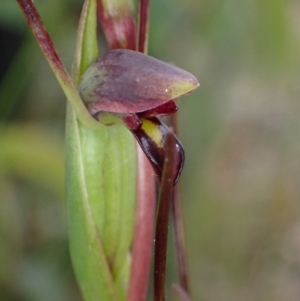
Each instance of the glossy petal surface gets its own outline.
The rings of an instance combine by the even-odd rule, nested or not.
[[[155,173],[157,177],[159,184],[162,178],[162,174],[165,158],[165,148],[166,136],[170,131],[170,129],[158,119],[155,116],[150,118],[141,118],[142,124],[141,128],[132,131],[138,142],[150,161],[153,167]],[[183,167],[185,157],[183,148],[181,144],[174,134],[175,138],[176,156],[174,174],[173,180],[175,185],[178,180]]]

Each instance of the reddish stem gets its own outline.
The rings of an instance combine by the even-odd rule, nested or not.
[[[172,224],[173,222],[174,239],[177,261],[179,276],[179,282],[181,287],[189,294],[189,287],[188,274],[187,261],[184,230],[183,219],[181,196],[179,182],[174,189],[173,200],[171,206]],[[178,114],[173,114],[170,118],[171,127],[173,128],[175,135],[178,135]]]
[[[173,182],[173,178],[175,165],[176,155],[175,142],[175,137],[172,132],[168,132],[166,137],[165,148],[165,160],[162,179],[159,200],[156,224],[155,243],[154,274],[155,272],[154,283],[154,301],[165,301],[165,285],[166,263],[167,244],[168,232],[168,224],[169,208],[172,200]]]
[[[67,81],[71,80],[62,62],[59,57],[59,56],[47,31],[43,24],[39,14],[34,5],[32,0],[17,0],[18,3],[28,23],[31,28],[36,39],[44,54],[49,62],[51,67],[56,74],[58,69],[62,80]]]
[[[138,177],[136,216],[135,221],[134,235],[132,253],[132,260],[131,273],[128,292],[127,301],[142,301],[146,300],[149,280],[154,231],[155,201],[156,203],[155,183],[155,179],[152,167],[148,159],[138,144],[137,142],[137,155]],[[139,4],[138,19],[137,50],[143,53],[147,53],[148,24],[149,0],[140,0]],[[141,32],[143,33],[141,38]]]
[[[101,22],[104,33],[107,41],[109,45],[110,49],[116,49],[121,48],[135,50],[136,48],[135,25],[132,15],[130,3],[124,2],[124,4],[114,3],[110,4],[113,6],[117,6],[117,10],[113,8],[109,8],[108,1],[98,0],[98,15]]]
[[[174,241],[176,253],[180,285],[187,293],[189,290],[187,263],[186,255],[185,240],[184,233],[182,209],[180,195],[180,188],[178,183],[174,189],[173,200],[171,204],[171,211],[173,227],[174,235]]]
[[[137,50],[143,53],[147,53],[148,43],[149,23],[149,16],[150,0],[141,0],[139,1],[138,10],[138,35]]]
[[[137,155],[138,177],[137,198],[136,213],[133,244],[131,273],[128,292],[127,301],[142,301],[146,300],[149,278],[151,262],[152,249],[154,229],[155,201],[155,182],[152,168],[147,158],[137,143]]]

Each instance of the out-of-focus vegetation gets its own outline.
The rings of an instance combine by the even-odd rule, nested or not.
[[[196,75],[202,86],[180,104],[181,139],[186,149],[186,164],[182,178],[183,201],[186,225],[192,292],[195,300],[212,301],[255,300],[290,301],[299,300],[300,292],[300,99],[300,3],[296,0],[227,1],[197,0],[152,0],[149,53],[162,60],[173,62]],[[40,301],[81,300],[74,278],[68,255],[66,217],[64,198],[64,180],[63,163],[65,99],[61,91],[30,32],[15,1],[3,0],[0,11],[0,123],[0,299],[11,301],[25,300]],[[76,28],[82,1],[39,0],[35,2],[66,65],[70,67],[75,43]],[[176,281],[173,253],[170,247],[170,281]],[[100,49],[107,49],[104,42]]]

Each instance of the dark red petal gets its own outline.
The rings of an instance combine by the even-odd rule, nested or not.
[[[170,115],[174,113],[179,109],[173,100],[170,100],[162,105],[150,110],[144,112],[138,113],[139,116],[144,117],[154,117],[152,116],[161,117]]]
[[[195,89],[199,84],[196,78],[191,74],[179,68],[138,52],[123,49],[112,50],[105,55],[93,62],[84,74],[78,87],[81,97],[92,115],[100,111],[106,111],[120,113],[134,113],[147,111],[158,107],[175,98],[188,93]]]
[[[130,130],[134,130],[138,129],[142,126],[142,122],[139,117],[135,114],[121,114],[124,116],[121,116],[122,120],[126,127]]]
[[[141,118],[143,123],[141,128],[132,131],[138,142],[151,163],[159,183],[161,182],[162,174],[165,158],[165,146],[166,136],[170,129],[158,119],[155,116],[150,118]],[[175,135],[174,136],[176,141],[175,145],[176,149],[176,156],[173,181],[174,181],[174,186],[178,180],[184,164],[184,150],[181,144]]]

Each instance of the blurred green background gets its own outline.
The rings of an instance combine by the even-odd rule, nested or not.
[[[229,0],[225,1],[207,0],[152,0],[149,54],[163,60],[171,62],[195,74],[202,86],[189,96],[183,98],[180,104],[180,136],[186,151],[186,163],[182,178],[183,201],[193,300],[209,301],[260,301],[295,301],[300,299],[300,147],[300,0]],[[64,198],[64,134],[65,98],[24,20],[16,1],[2,0],[0,11],[0,229],[0,299],[6,301],[44,301],[81,300],[71,267],[68,251],[66,216]],[[70,67],[75,43],[76,29],[82,0],[36,0],[36,4],[65,64]],[[169,247],[169,282],[177,281],[174,251]],[[102,53],[108,49],[103,42]],[[101,30],[99,36],[103,40]]]

